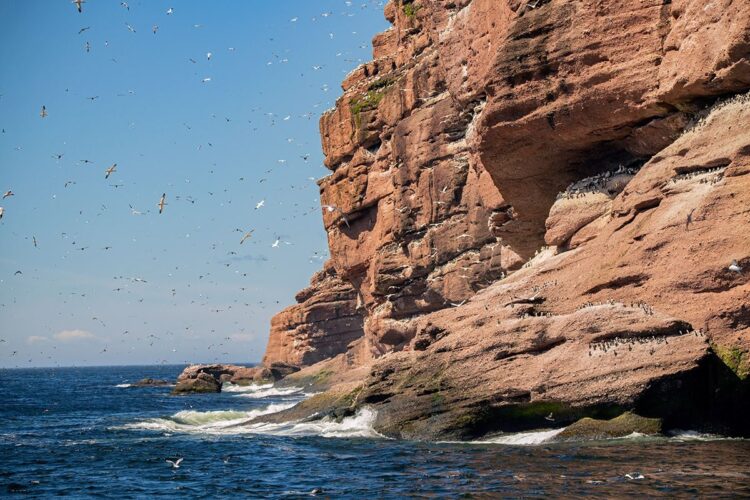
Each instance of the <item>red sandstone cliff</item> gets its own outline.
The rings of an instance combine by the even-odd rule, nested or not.
[[[338,208],[323,213],[332,259],[299,303],[274,317],[266,360],[307,364],[344,352],[350,341],[361,335],[357,363],[375,363],[352,405],[378,405],[378,428],[395,436],[430,437],[483,432],[516,425],[511,409],[556,407],[567,422],[581,415],[634,408],[669,419],[686,410],[679,395],[690,387],[711,392],[706,379],[717,353],[741,383],[750,369],[750,136],[750,99],[744,96],[722,107],[714,103],[750,90],[750,3],[734,1],[672,0],[519,0],[389,1],[385,14],[394,27],[374,38],[374,60],[354,70],[343,83],[344,94],[320,122],[326,164],[333,173],[320,182],[322,203]],[[726,269],[735,258],[742,272]]]

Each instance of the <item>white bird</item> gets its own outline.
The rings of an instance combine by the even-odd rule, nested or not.
[[[6,210],[2,207],[0,207],[0,218],[1,220],[4,214],[4,210]]]
[[[174,13],[173,8],[170,7],[166,12],[167,15],[170,15]]]
[[[127,29],[133,33],[137,32],[136,31],[134,28],[134,27],[127,23],[125,23],[127,28]]]
[[[183,458],[180,458],[175,461],[174,461],[167,459],[165,461],[171,464],[173,468],[179,468],[180,466],[180,464],[183,460]]]
[[[165,200],[167,194],[163,193],[157,206],[159,208],[159,212],[160,214],[162,213],[164,208],[167,204]]]
[[[44,104],[41,108],[40,115],[41,118],[43,118],[47,117],[48,113],[47,115],[46,107]]]
[[[634,472],[635,473],[630,474],[632,473],[625,474],[625,477],[630,480],[640,480],[645,478],[645,476],[640,473]]]
[[[204,83],[210,82],[211,81],[211,77],[205,77],[207,78],[203,78],[202,81]]]
[[[79,13],[82,13],[82,4],[85,3],[85,0],[72,0],[71,4],[72,3],[76,6]]]
[[[265,205],[265,200],[262,200],[256,204],[255,208],[256,210],[259,209]]]
[[[153,34],[156,34],[159,28],[159,26],[158,25],[154,25],[153,24],[152,29]]]
[[[105,179],[108,179],[112,173],[113,173],[117,170],[116,169],[117,164],[116,163],[114,164],[105,170]]]
[[[280,239],[278,237],[275,242],[272,245],[273,248],[278,248],[280,243]]]
[[[732,263],[729,265],[728,270],[733,272],[740,273],[742,272],[742,269],[738,264],[736,260],[732,260]]]
[[[2,197],[4,199],[11,196],[14,196],[14,193],[10,190],[9,190],[5,192]]]
[[[338,211],[341,215],[342,219],[345,223],[347,227],[350,227],[348,220],[342,209],[338,207],[331,205],[322,205],[322,208],[326,209],[329,213],[334,211]]]
[[[206,53],[207,60],[211,60],[212,54],[212,52],[207,52],[207,55]]]
[[[550,414],[545,417],[545,419],[552,422],[555,421],[552,411]]]
[[[142,215],[142,212],[141,212],[137,210],[131,205],[129,205],[129,206],[131,210],[131,215]]]

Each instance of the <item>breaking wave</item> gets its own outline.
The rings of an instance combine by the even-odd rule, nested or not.
[[[204,433],[210,434],[225,433],[232,433],[234,429],[260,416],[281,411],[294,405],[290,404],[273,404],[261,409],[248,411],[236,411],[232,410],[218,411],[200,411],[186,410],[178,412],[169,417],[161,418],[156,418],[124,425],[120,429],[134,429],[158,431],[173,432]]]
[[[351,438],[355,437],[378,438],[384,437],[372,428],[378,413],[369,408],[362,408],[355,415],[336,421],[328,417],[320,420],[301,422],[269,423],[255,424],[248,426],[246,433],[267,434],[279,436],[310,436],[315,435],[330,438]]]
[[[242,386],[229,383],[224,383],[222,386],[222,392],[238,393],[237,396],[255,399],[260,399],[269,397],[288,396],[303,396],[307,397],[311,395],[303,392],[303,388],[297,387],[276,388],[273,384],[255,385]]]
[[[290,404],[273,404],[260,410],[248,411],[181,411],[169,417],[152,419],[124,425],[120,429],[211,434],[260,434],[280,436],[318,436],[336,438],[365,437],[383,437],[372,428],[376,415],[372,409],[364,408],[354,415],[338,421],[328,418],[315,421],[275,423],[262,423],[248,424],[255,418],[280,411],[294,405]]]
[[[525,432],[501,435],[482,440],[472,441],[472,443],[489,444],[499,444],[515,446],[528,446],[537,445],[553,441],[556,436],[562,432],[565,428],[550,430]]]

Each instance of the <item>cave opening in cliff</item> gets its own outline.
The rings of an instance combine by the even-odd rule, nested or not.
[[[547,224],[553,204],[562,197],[582,195],[599,189],[612,198],[627,184],[622,183],[614,189],[601,181],[621,172],[627,172],[631,175],[648,161],[648,156],[634,154],[617,142],[603,142],[583,151],[563,151],[552,147],[542,153],[527,151],[528,155],[517,154],[510,157],[488,149],[482,156],[482,160],[504,200],[512,208],[513,218],[495,231],[500,238],[526,261],[546,245]]]

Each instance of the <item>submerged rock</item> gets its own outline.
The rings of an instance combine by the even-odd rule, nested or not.
[[[173,384],[166,380],[157,379],[149,378],[144,378],[133,384],[131,384],[131,387],[158,387],[169,386]]]

